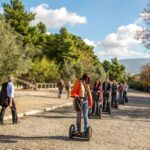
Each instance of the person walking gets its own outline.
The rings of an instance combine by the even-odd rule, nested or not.
[[[18,118],[17,114],[16,107],[14,99],[14,85],[13,83],[14,79],[11,75],[9,78],[8,76],[8,82],[3,83],[2,86],[0,96],[0,103],[2,107],[1,111],[0,112],[0,124],[3,124],[3,120],[5,111],[8,106],[10,107],[12,114],[12,120],[13,124],[19,123],[18,122]]]
[[[58,90],[58,98],[61,98],[62,93],[64,86],[64,82],[61,78],[57,84]]]
[[[103,89],[103,111],[109,111],[107,110],[110,96],[110,92],[111,88],[110,82],[108,78],[107,77],[104,83],[103,81],[102,91]]]
[[[72,86],[71,81],[70,80],[66,82],[65,86],[67,93],[67,100],[70,96],[70,94]]]

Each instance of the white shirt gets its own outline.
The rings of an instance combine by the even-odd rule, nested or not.
[[[7,97],[14,97],[14,86],[12,82],[8,82],[7,89]]]

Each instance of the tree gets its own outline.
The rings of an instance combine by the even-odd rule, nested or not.
[[[140,15],[140,20],[141,18],[144,24],[143,29],[142,29],[138,31],[137,30],[137,34],[136,39],[139,40],[139,39],[142,40],[142,41],[146,48],[150,49],[150,2],[149,0],[147,7],[147,9],[146,7]]]
[[[4,15],[6,19],[15,30],[22,35],[23,35],[24,39],[24,45],[28,43],[31,43],[36,41],[35,35],[36,29],[35,27],[31,27],[30,24],[33,19],[34,21],[35,16],[36,15],[32,13],[28,13],[25,9],[22,3],[18,0],[10,0],[10,4],[4,3],[3,4],[4,11]]]
[[[45,50],[45,54],[51,59],[53,59],[60,65],[61,69],[65,63],[65,61],[69,61],[73,63],[75,63],[77,62],[79,58],[79,54],[78,54],[74,45],[74,43],[72,39],[71,40],[71,35],[67,30],[66,28],[61,28],[60,30],[60,34],[50,35],[47,36],[47,41]]]
[[[0,21],[0,58],[0,74],[1,80],[6,79],[8,75],[12,74],[16,76],[18,76],[22,74],[22,73],[26,73],[29,69],[30,68],[31,60],[26,54],[27,52],[28,54],[28,47],[23,47],[22,36],[15,32],[5,21],[1,16]]]
[[[39,58],[36,58],[33,63],[32,65],[32,69],[30,71],[30,77],[29,77],[30,79],[35,78],[37,82],[54,82],[58,81],[58,80],[60,77],[59,68],[55,63],[54,61],[51,61],[45,57],[43,57],[40,61]]]
[[[145,65],[144,65],[141,70],[141,79],[146,81],[150,81],[150,63],[149,63]]]
[[[127,76],[125,71],[125,67],[118,62],[117,58],[115,58],[110,61],[112,62],[106,61],[103,62],[103,66],[107,74],[107,75],[110,79],[111,80],[118,80],[116,81],[126,80]]]

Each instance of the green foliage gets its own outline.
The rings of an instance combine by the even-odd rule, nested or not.
[[[65,61],[65,62],[62,69],[61,70],[61,78],[65,80],[71,80],[71,81],[75,80],[75,71],[74,66],[71,62]]]
[[[135,81],[133,80],[129,82],[129,87],[137,90],[143,91],[147,91],[148,89],[147,90],[148,86],[148,82],[146,81]]]
[[[36,31],[35,27],[30,27],[30,22],[35,19],[35,14],[26,12],[22,3],[18,0],[10,0],[10,4],[4,3],[3,2],[4,14],[6,19],[15,30],[19,33],[24,36],[24,44],[29,43],[30,43],[35,40],[35,37],[34,36]]]
[[[70,62],[75,63],[77,62],[79,58],[79,54],[78,54],[74,45],[74,41],[72,39],[72,35],[69,33],[68,32],[66,28],[61,28],[60,30],[60,34],[48,35],[47,38],[46,48],[45,49],[45,53],[50,59],[54,59],[57,63],[58,64],[60,64],[60,67],[64,67],[63,66],[66,60],[67,61],[72,61]]]
[[[27,73],[28,67],[25,68],[22,73],[18,68],[15,68],[16,72],[20,72],[17,75],[21,76],[24,79],[30,80],[34,78],[39,82],[49,82],[57,80],[61,76],[66,80],[68,79],[73,80],[82,76],[83,72],[89,73],[93,79],[98,78],[104,79],[105,75],[105,72],[102,65],[99,60],[97,56],[94,54],[93,47],[89,46],[79,37],[68,32],[66,28],[61,28],[59,34],[49,34],[51,35],[46,34],[46,26],[41,21],[35,26],[31,26],[31,22],[35,19],[35,14],[26,11],[21,1],[17,0],[10,0],[10,4],[3,3],[4,11],[4,16],[7,22],[18,34],[23,36],[16,36],[14,40],[20,44],[16,46],[20,47],[21,44],[20,52],[17,53],[27,60],[23,62],[22,65],[32,59],[32,65],[28,65],[32,68]],[[20,63],[20,60],[17,60],[19,58],[18,56],[15,63]],[[14,37],[12,35],[12,40]],[[23,55],[21,54],[23,50]]]
[[[107,74],[107,75],[110,79],[111,80],[115,80],[119,81],[123,80],[127,80],[127,76],[125,71],[125,67],[118,62],[117,58],[113,58],[111,62],[107,61],[105,61],[103,62],[103,66]]]
[[[59,71],[59,67],[53,62],[55,61],[51,61],[44,57],[40,60],[37,58],[34,60],[32,70],[30,72],[31,76],[30,74],[30,78],[35,78],[37,82],[56,82],[60,77]]]
[[[28,51],[28,47],[23,47],[22,41],[22,37],[13,30],[5,21],[1,16],[0,21],[0,58],[0,76],[1,80],[5,79],[10,74],[12,74],[18,76],[22,74],[27,72],[30,66],[31,61],[29,57],[27,55]]]

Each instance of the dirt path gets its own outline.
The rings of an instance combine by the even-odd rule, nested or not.
[[[9,121],[4,126],[0,126],[0,150],[62,150],[150,150],[150,97],[148,94],[131,91],[129,94],[129,104],[124,106],[120,106],[119,110],[113,110],[112,116],[108,116],[107,114],[103,114],[101,120],[97,119],[90,119],[90,124],[93,129],[93,136],[90,142],[78,140],[70,140],[68,137],[68,131],[70,124],[75,123],[75,112],[73,112],[71,107],[66,108],[58,110],[44,114],[40,114],[22,119],[20,123],[16,125],[12,125]]]

